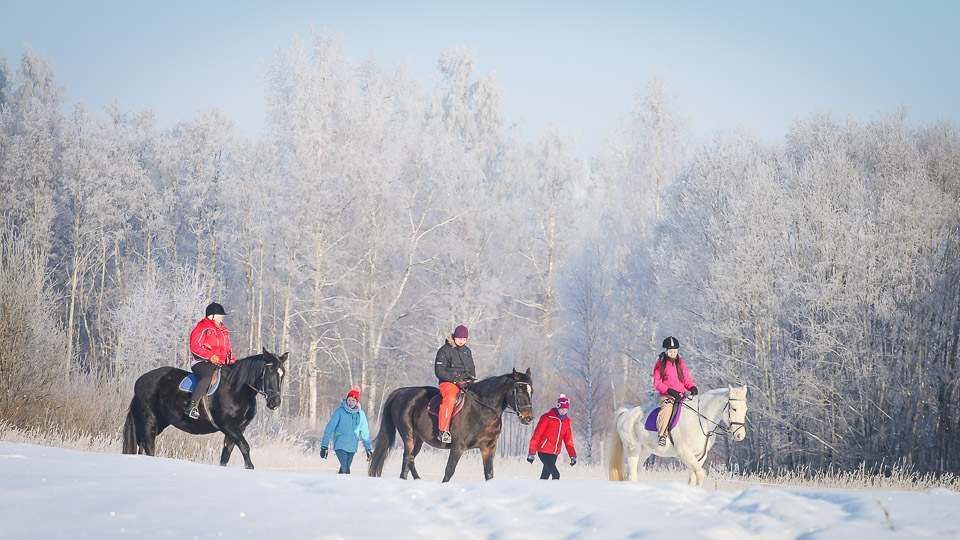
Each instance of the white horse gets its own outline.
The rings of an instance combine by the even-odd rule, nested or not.
[[[684,400],[677,426],[672,429],[666,447],[658,446],[658,432],[645,430],[646,413],[639,407],[622,407],[615,414],[616,429],[612,441],[608,464],[610,479],[616,481],[627,479],[638,481],[638,467],[651,454],[663,457],[676,457],[690,469],[689,484],[695,486],[702,485],[704,477],[703,467],[707,454],[715,441],[713,435],[717,429],[733,433],[735,441],[742,441],[746,435],[745,423],[747,408],[746,399],[747,387],[730,387],[723,389],[715,389]],[[626,453],[627,472],[624,476],[624,449]]]

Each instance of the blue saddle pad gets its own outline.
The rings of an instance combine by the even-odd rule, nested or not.
[[[661,409],[660,407],[656,407],[647,417],[645,423],[645,429],[648,431],[658,431],[656,423],[657,417]],[[677,410],[670,424],[669,429],[672,429],[676,427],[682,408],[682,400],[680,401],[681,405],[677,406]]]
[[[191,393],[196,386],[198,381],[195,374],[191,373],[182,380],[179,386],[179,390]],[[212,395],[219,386],[220,378],[218,374],[215,378],[206,395]]]

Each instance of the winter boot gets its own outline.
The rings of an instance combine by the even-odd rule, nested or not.
[[[667,437],[662,435],[658,437],[658,445],[662,447],[666,447]]]
[[[188,403],[185,411],[185,415],[192,419],[199,419],[199,413],[197,405],[197,400],[190,399]]]
[[[449,431],[440,431],[437,438],[442,443],[443,443],[447,444],[452,442],[452,438]]]

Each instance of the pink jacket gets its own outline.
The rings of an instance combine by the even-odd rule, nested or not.
[[[655,365],[653,372],[653,380],[656,390],[662,395],[666,395],[668,389],[673,388],[682,394],[694,387],[695,383],[687,368],[685,362],[678,355],[676,362],[672,361],[663,352]],[[666,359],[668,362],[665,367],[663,380],[661,379],[660,370],[660,363]],[[681,382],[677,372],[677,366],[678,364],[683,376],[683,381]]]

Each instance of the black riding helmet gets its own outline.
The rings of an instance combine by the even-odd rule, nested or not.
[[[663,340],[662,345],[664,349],[679,349],[679,343],[677,339],[673,336],[669,336]]]
[[[218,303],[215,302],[210,304],[206,308],[205,313],[205,317],[208,317],[212,315],[226,315],[224,308]]]

